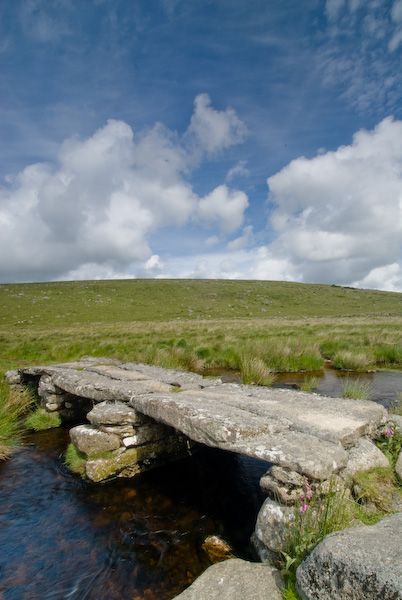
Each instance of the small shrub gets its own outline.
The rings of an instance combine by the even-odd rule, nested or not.
[[[366,382],[356,379],[358,380],[348,380],[344,383],[342,391],[342,397],[352,399],[364,400],[368,398],[370,393],[370,385]]]
[[[332,359],[333,367],[340,370],[365,371],[369,370],[372,365],[372,359],[368,354],[364,353],[356,353],[345,350],[336,352]]]
[[[261,359],[253,356],[247,356],[243,355],[240,359],[240,372],[243,383],[268,386],[272,385],[275,379],[275,375],[270,371]]]
[[[70,470],[74,473],[78,474],[82,476],[85,474],[85,468],[86,458],[85,454],[81,453],[71,442],[67,448],[65,455],[65,463]]]
[[[41,431],[53,428],[59,427],[61,424],[61,420],[59,414],[56,412],[47,412],[44,408],[38,407],[35,411],[30,414],[25,420],[25,426],[29,429],[36,431]]]

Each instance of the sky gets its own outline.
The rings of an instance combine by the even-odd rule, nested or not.
[[[326,283],[402,292],[402,0],[85,0],[2,0],[0,7],[0,282],[10,282],[148,277],[258,279]]]

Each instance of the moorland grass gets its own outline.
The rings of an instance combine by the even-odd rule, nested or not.
[[[84,355],[109,356],[124,360],[140,361],[202,372],[208,368],[240,369],[241,356],[262,360],[270,372],[315,371],[323,367],[325,360],[333,361],[343,355],[343,363],[337,363],[340,368],[349,368],[351,357],[358,357],[359,366],[402,368],[402,294],[349,289],[340,287],[277,282],[133,280],[9,285],[0,285],[0,368],[6,369],[33,363],[46,363],[76,359]],[[349,354],[349,362],[345,364],[345,352]],[[370,360],[361,361],[363,355]]]
[[[28,415],[24,422],[26,428],[36,431],[40,431],[47,430],[53,428],[59,427],[61,424],[61,420],[59,414],[56,412],[49,412],[44,409],[38,406],[30,415]]]
[[[29,389],[21,390],[9,386],[2,375],[0,375],[0,461],[10,456],[14,448],[20,443],[23,431],[22,418],[33,402]]]
[[[342,393],[342,397],[345,398],[360,400],[365,400],[369,397],[370,391],[370,384],[364,381],[357,379],[350,379],[348,378],[343,385]]]
[[[82,476],[85,474],[85,464],[87,459],[86,454],[81,453],[71,442],[66,449],[65,458],[65,463],[68,468],[74,473],[78,474]]]

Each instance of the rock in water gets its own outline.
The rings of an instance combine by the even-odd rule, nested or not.
[[[210,535],[212,536],[207,536],[202,545],[202,549],[207,553],[209,557],[212,562],[219,562],[225,560],[229,558],[233,558],[233,552],[231,546],[224,540],[218,536],[214,535]]]
[[[215,564],[208,569],[187,589],[173,600],[281,600],[281,579],[277,570],[267,565],[247,562],[240,559],[232,559]]]
[[[312,552],[297,569],[297,584],[302,600],[402,600],[402,512],[384,519],[375,525],[352,528],[327,536]]]

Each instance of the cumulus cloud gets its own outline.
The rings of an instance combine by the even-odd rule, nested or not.
[[[87,139],[71,138],[61,145],[55,164],[36,164],[28,166],[14,178],[8,178],[7,185],[0,189],[0,280],[21,280],[81,277],[81,274],[123,273],[145,263],[153,257],[148,238],[158,230],[170,226],[181,227],[192,222],[230,233],[242,226],[248,200],[245,194],[222,184],[200,199],[186,179],[194,165],[187,149],[190,137],[194,151],[200,156],[224,149],[242,139],[238,132],[243,126],[233,110],[215,111],[204,94],[195,100],[195,111],[188,130],[182,138],[158,123],[148,131],[135,134],[126,122],[111,120]],[[214,123],[218,129],[212,142],[209,136]],[[209,134],[204,136],[203,125]]]
[[[387,118],[371,131],[360,130],[354,137],[352,144],[310,159],[302,157],[295,160],[269,179],[270,200],[275,206],[270,221],[278,236],[269,248],[274,257],[287,259],[305,281],[348,283],[354,282],[358,285],[367,285],[371,282],[377,282],[378,287],[395,288],[399,285],[395,266],[401,259],[402,237],[402,122]]]

